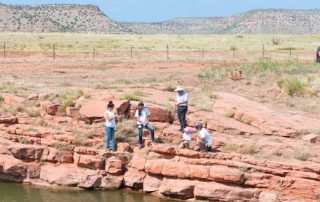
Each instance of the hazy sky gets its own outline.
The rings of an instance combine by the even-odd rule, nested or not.
[[[143,21],[147,22],[154,21],[161,21],[178,17],[193,17],[226,16],[235,14],[252,9],[263,8],[282,8],[305,9],[320,8],[320,0],[93,0],[91,1],[83,0],[11,0],[0,0],[2,3],[19,4],[32,4],[55,3],[66,3],[89,4],[98,5],[107,15],[116,20],[123,21]]]

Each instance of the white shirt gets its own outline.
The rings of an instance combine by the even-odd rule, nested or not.
[[[182,138],[183,136],[183,140],[187,141],[191,141],[192,139],[192,134],[184,133],[183,134]]]
[[[206,146],[212,146],[212,139],[213,139],[210,133],[204,128],[202,128],[199,132],[199,136],[205,140],[206,144]]]
[[[151,113],[148,108],[143,108],[141,112],[141,114],[139,117],[139,110],[140,109],[136,110],[135,117],[139,119],[140,122],[137,121],[137,124],[143,124],[144,126],[147,125],[148,121],[148,117],[152,114]]]
[[[176,98],[176,102],[178,103],[181,102],[188,101],[188,94],[184,92],[184,93],[180,95],[181,94],[177,94]],[[178,105],[180,106],[186,106],[189,104],[185,103],[183,104]]]
[[[116,122],[115,118],[111,120],[106,119],[109,117],[109,118],[115,116],[115,113],[111,111],[107,110],[105,112],[106,121],[105,125],[107,126],[105,127],[115,128],[116,126]]]

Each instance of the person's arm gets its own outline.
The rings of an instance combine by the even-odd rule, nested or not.
[[[148,108],[146,108],[147,112],[146,111],[147,115],[147,122],[146,123],[150,122],[149,121],[149,119],[151,115],[151,113]]]
[[[176,106],[178,106],[182,104],[187,104],[188,102],[188,96],[186,93],[184,96],[184,100],[183,98],[180,102],[176,101]],[[177,99],[176,98],[176,100],[177,100]]]

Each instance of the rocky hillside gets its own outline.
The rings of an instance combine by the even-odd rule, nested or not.
[[[195,18],[179,18],[168,21],[155,23],[138,23],[116,22],[105,15],[97,6],[87,5],[73,5],[59,4],[35,6],[21,6],[0,4],[0,31],[27,32],[83,32],[106,33],[125,33],[148,34],[272,34],[317,34],[320,30],[319,20],[320,20],[320,9],[310,10],[279,10],[273,9],[249,11],[241,14],[227,17]]]
[[[237,15],[221,18],[183,18],[157,23],[135,23],[129,24],[126,26],[134,32],[148,34],[156,34],[160,33],[173,34],[308,34],[310,33],[315,34],[319,33],[320,29],[319,21],[320,19],[320,10],[284,10],[269,9],[265,10],[256,10],[247,12]]]
[[[124,32],[124,28],[119,24],[114,22],[101,11],[97,6],[87,5],[52,5],[30,6],[20,6],[0,4],[0,31],[25,32],[93,32],[98,33],[102,32],[115,33]]]

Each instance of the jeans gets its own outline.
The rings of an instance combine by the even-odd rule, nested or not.
[[[320,64],[320,56],[318,56],[316,60],[318,64],[319,62]]]
[[[106,141],[105,143],[106,149],[110,149],[110,143],[111,141],[111,146],[113,151],[117,150],[116,149],[115,136],[115,128],[111,127],[105,127],[106,135]]]
[[[188,106],[179,106],[177,110],[177,112],[179,120],[181,127],[181,131],[187,127],[186,116],[186,114],[188,110]]]
[[[152,126],[148,124],[144,126],[140,124],[138,124],[137,127],[138,127],[139,143],[141,145],[143,145],[143,128],[145,128],[149,130],[151,135],[151,141],[154,142],[154,130],[153,126]]]

